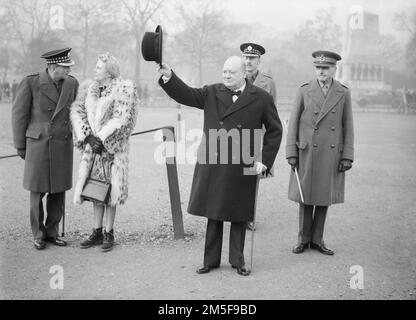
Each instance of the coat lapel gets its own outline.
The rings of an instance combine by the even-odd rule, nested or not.
[[[227,109],[232,103],[232,99],[230,95],[229,90],[225,86],[221,86],[218,91],[217,90],[216,97],[221,101],[217,105],[217,114],[219,115],[223,114],[220,112],[223,110],[227,110]],[[220,106],[219,104],[223,104],[223,106]]]
[[[42,93],[55,103],[57,104],[59,99],[59,94],[52,80],[48,74],[47,73],[47,69],[40,73],[40,87]]]
[[[67,102],[72,92],[71,87],[73,86],[68,78],[66,79],[65,79],[62,85],[61,92],[54,114],[52,118],[56,116],[62,109],[66,107]]]
[[[321,107],[324,105],[325,99],[322,90],[319,85],[317,80],[314,81],[312,81],[312,83],[308,93],[311,98],[315,103],[317,108],[317,111],[319,111],[324,108]]]
[[[333,81],[332,85],[329,90],[323,106],[316,122],[317,125],[332,109],[339,101],[343,96],[344,95],[344,91],[338,81],[334,80]]]
[[[256,90],[254,86],[247,81],[246,86],[244,91],[234,103],[228,108],[226,112],[222,115],[221,120],[225,118],[231,114],[245,107],[254,100],[256,96],[255,97]]]

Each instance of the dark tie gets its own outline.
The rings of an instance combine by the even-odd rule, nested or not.
[[[231,91],[231,95],[234,96],[234,95],[239,96],[240,96],[242,92],[240,91],[242,90],[237,90],[239,91]]]

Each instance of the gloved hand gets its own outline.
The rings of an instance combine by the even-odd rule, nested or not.
[[[288,164],[291,166],[293,171],[296,169],[294,168],[298,169],[299,167],[299,161],[298,157],[292,157],[287,159],[288,160]]]
[[[260,162],[255,162],[253,165],[252,170],[258,175],[266,171],[267,169],[267,167],[263,164]]]
[[[92,135],[90,135],[86,137],[85,142],[89,144],[91,147],[94,153],[99,154],[101,154],[104,149],[104,146],[102,142],[99,138]]]
[[[17,153],[20,157],[20,158],[24,160],[25,158],[26,149],[17,149]]]
[[[352,161],[348,159],[341,159],[339,163],[338,170],[340,172],[344,172],[350,169],[351,169],[352,165]]]

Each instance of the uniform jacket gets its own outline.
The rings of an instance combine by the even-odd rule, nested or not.
[[[78,86],[78,81],[70,75],[63,82],[60,96],[49,74],[45,71],[25,77],[19,85],[12,109],[12,122],[14,145],[16,149],[26,149],[26,154],[23,184],[24,188],[31,191],[46,193],[57,193],[69,190],[72,186],[73,146],[69,117],[70,106],[75,98]]]
[[[192,214],[222,221],[253,221],[256,175],[244,175],[244,168],[248,167],[254,161],[260,161],[271,169],[281,142],[282,130],[281,123],[271,96],[263,90],[248,83],[240,96],[234,104],[228,89],[222,84],[207,85],[202,88],[191,88],[184,83],[173,73],[171,78],[166,84],[160,79],[159,83],[169,96],[182,104],[202,109],[204,113],[204,137],[198,151],[198,159],[194,173],[188,210]],[[254,131],[260,132],[263,124],[266,130],[262,144],[253,142]],[[230,132],[237,133],[237,137],[224,148],[219,147],[221,139],[226,138]],[[250,143],[242,145],[243,132],[251,134]],[[255,160],[243,159],[242,154],[249,152],[256,158]],[[229,161],[225,164],[218,164],[227,152]],[[218,137],[210,137],[209,129],[218,132]]]
[[[341,159],[354,160],[354,142],[353,119],[351,104],[351,97],[349,89],[334,79],[326,98],[317,80],[313,80],[299,88],[293,107],[288,128],[286,151],[286,158],[299,157],[299,176],[304,197],[305,204],[327,206],[332,204],[344,202],[345,172],[338,172],[338,164]],[[294,172],[290,175],[289,190],[289,199],[297,202],[301,202],[300,196]]]
[[[85,143],[85,138],[91,134],[100,138],[105,148],[104,152],[109,153],[114,157],[113,163],[111,165],[111,186],[110,205],[114,206],[122,204],[126,201],[128,194],[128,183],[129,139],[136,123],[139,102],[135,85],[130,81],[115,77],[105,91],[98,97],[98,82],[94,81],[88,81],[82,84],[77,97],[71,108],[71,122],[73,127],[74,139],[75,145],[82,151],[81,160],[78,173],[78,178],[74,192],[74,202],[80,204],[81,200],[80,196],[84,185],[89,173],[89,169],[92,165],[93,155],[90,145]]]
[[[276,89],[274,81],[271,77],[259,71],[255,80],[252,85],[254,85],[265,90],[267,92],[273,97],[273,100],[276,104]]]

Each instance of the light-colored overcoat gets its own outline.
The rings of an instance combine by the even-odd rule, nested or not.
[[[137,117],[139,100],[138,99],[136,86],[130,81],[115,77],[101,95],[98,94],[99,88],[99,84],[95,81],[88,81],[82,84],[76,99],[71,107],[71,121],[73,128],[75,146],[79,148],[82,152],[77,181],[74,192],[74,202],[80,204],[81,200],[80,196],[84,185],[89,173],[93,158],[93,154],[90,145],[85,143],[85,138],[91,134],[100,138],[103,143],[105,149],[104,153],[109,153],[109,155],[103,155],[103,158],[114,158],[111,164],[111,171],[110,176],[111,186],[110,205],[114,206],[122,204],[126,201],[128,194],[129,137],[134,129]]]
[[[338,166],[341,159],[354,160],[354,141],[353,118],[351,103],[351,97],[349,89],[338,82],[334,80],[325,98],[317,79],[301,86],[298,90],[291,114],[288,129],[286,152],[286,158],[299,157],[299,176],[306,205],[326,206],[344,202],[345,178],[345,172],[338,172]],[[301,201],[295,174],[292,170],[289,185],[289,199],[300,203]]]

